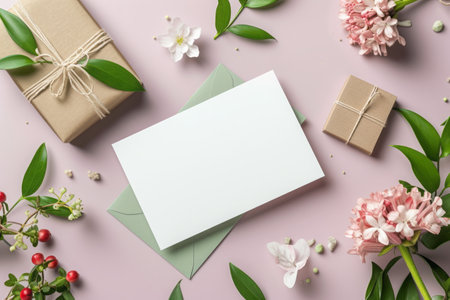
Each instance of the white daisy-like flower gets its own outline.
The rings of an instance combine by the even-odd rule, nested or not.
[[[181,21],[179,18],[174,18],[171,22],[171,26],[169,29],[167,34],[161,35],[157,38],[161,46],[168,49],[174,61],[177,62],[181,60],[185,54],[189,57],[198,57],[200,53],[198,46],[193,43],[200,37],[201,33],[201,27],[190,27],[183,23]]]

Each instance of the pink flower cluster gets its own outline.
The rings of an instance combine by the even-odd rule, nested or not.
[[[402,46],[406,45],[405,39],[399,35],[397,26],[398,20],[390,16],[390,12],[396,5],[394,1],[390,0],[341,0],[341,8],[339,17],[343,22],[344,27],[348,32],[348,38],[351,45],[360,45],[360,55],[372,54],[377,55],[387,55],[387,46],[391,47],[398,41]]]
[[[360,255],[364,263],[366,253],[379,253],[386,245],[400,245],[403,241],[412,239],[416,232],[428,231],[434,234],[439,234],[441,227],[449,225],[449,219],[444,217],[445,212],[442,206],[442,200],[439,196],[431,200],[431,193],[425,192],[423,197],[418,189],[414,188],[408,193],[406,188],[400,185],[381,192],[372,193],[369,199],[359,198],[356,206],[352,211],[354,216],[351,220],[351,224],[346,233],[346,237],[354,239],[354,247],[348,252],[351,254]]]

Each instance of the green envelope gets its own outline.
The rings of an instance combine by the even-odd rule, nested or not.
[[[158,245],[131,187],[129,185],[119,196],[107,211],[147,244],[156,252],[172,265],[186,277],[191,279],[201,266],[229,233],[239,220],[240,216],[226,222],[176,245],[162,251],[159,249]],[[182,111],[201,103],[211,98],[237,86],[245,82],[237,76],[223,65],[220,64],[181,110]],[[294,110],[295,113],[300,123],[304,122],[305,118],[302,114]]]

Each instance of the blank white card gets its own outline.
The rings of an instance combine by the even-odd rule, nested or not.
[[[167,248],[281,196],[324,176],[320,166],[273,71],[271,71],[157,124],[112,145],[134,191],[161,250]]]

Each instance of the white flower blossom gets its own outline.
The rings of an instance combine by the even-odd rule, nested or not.
[[[201,27],[190,27],[181,22],[180,18],[175,18],[172,22],[167,34],[160,35],[157,39],[161,46],[168,49],[174,61],[177,62],[181,60],[185,54],[189,57],[198,57],[200,52],[198,46],[194,44],[196,39],[200,38],[201,32]]]

